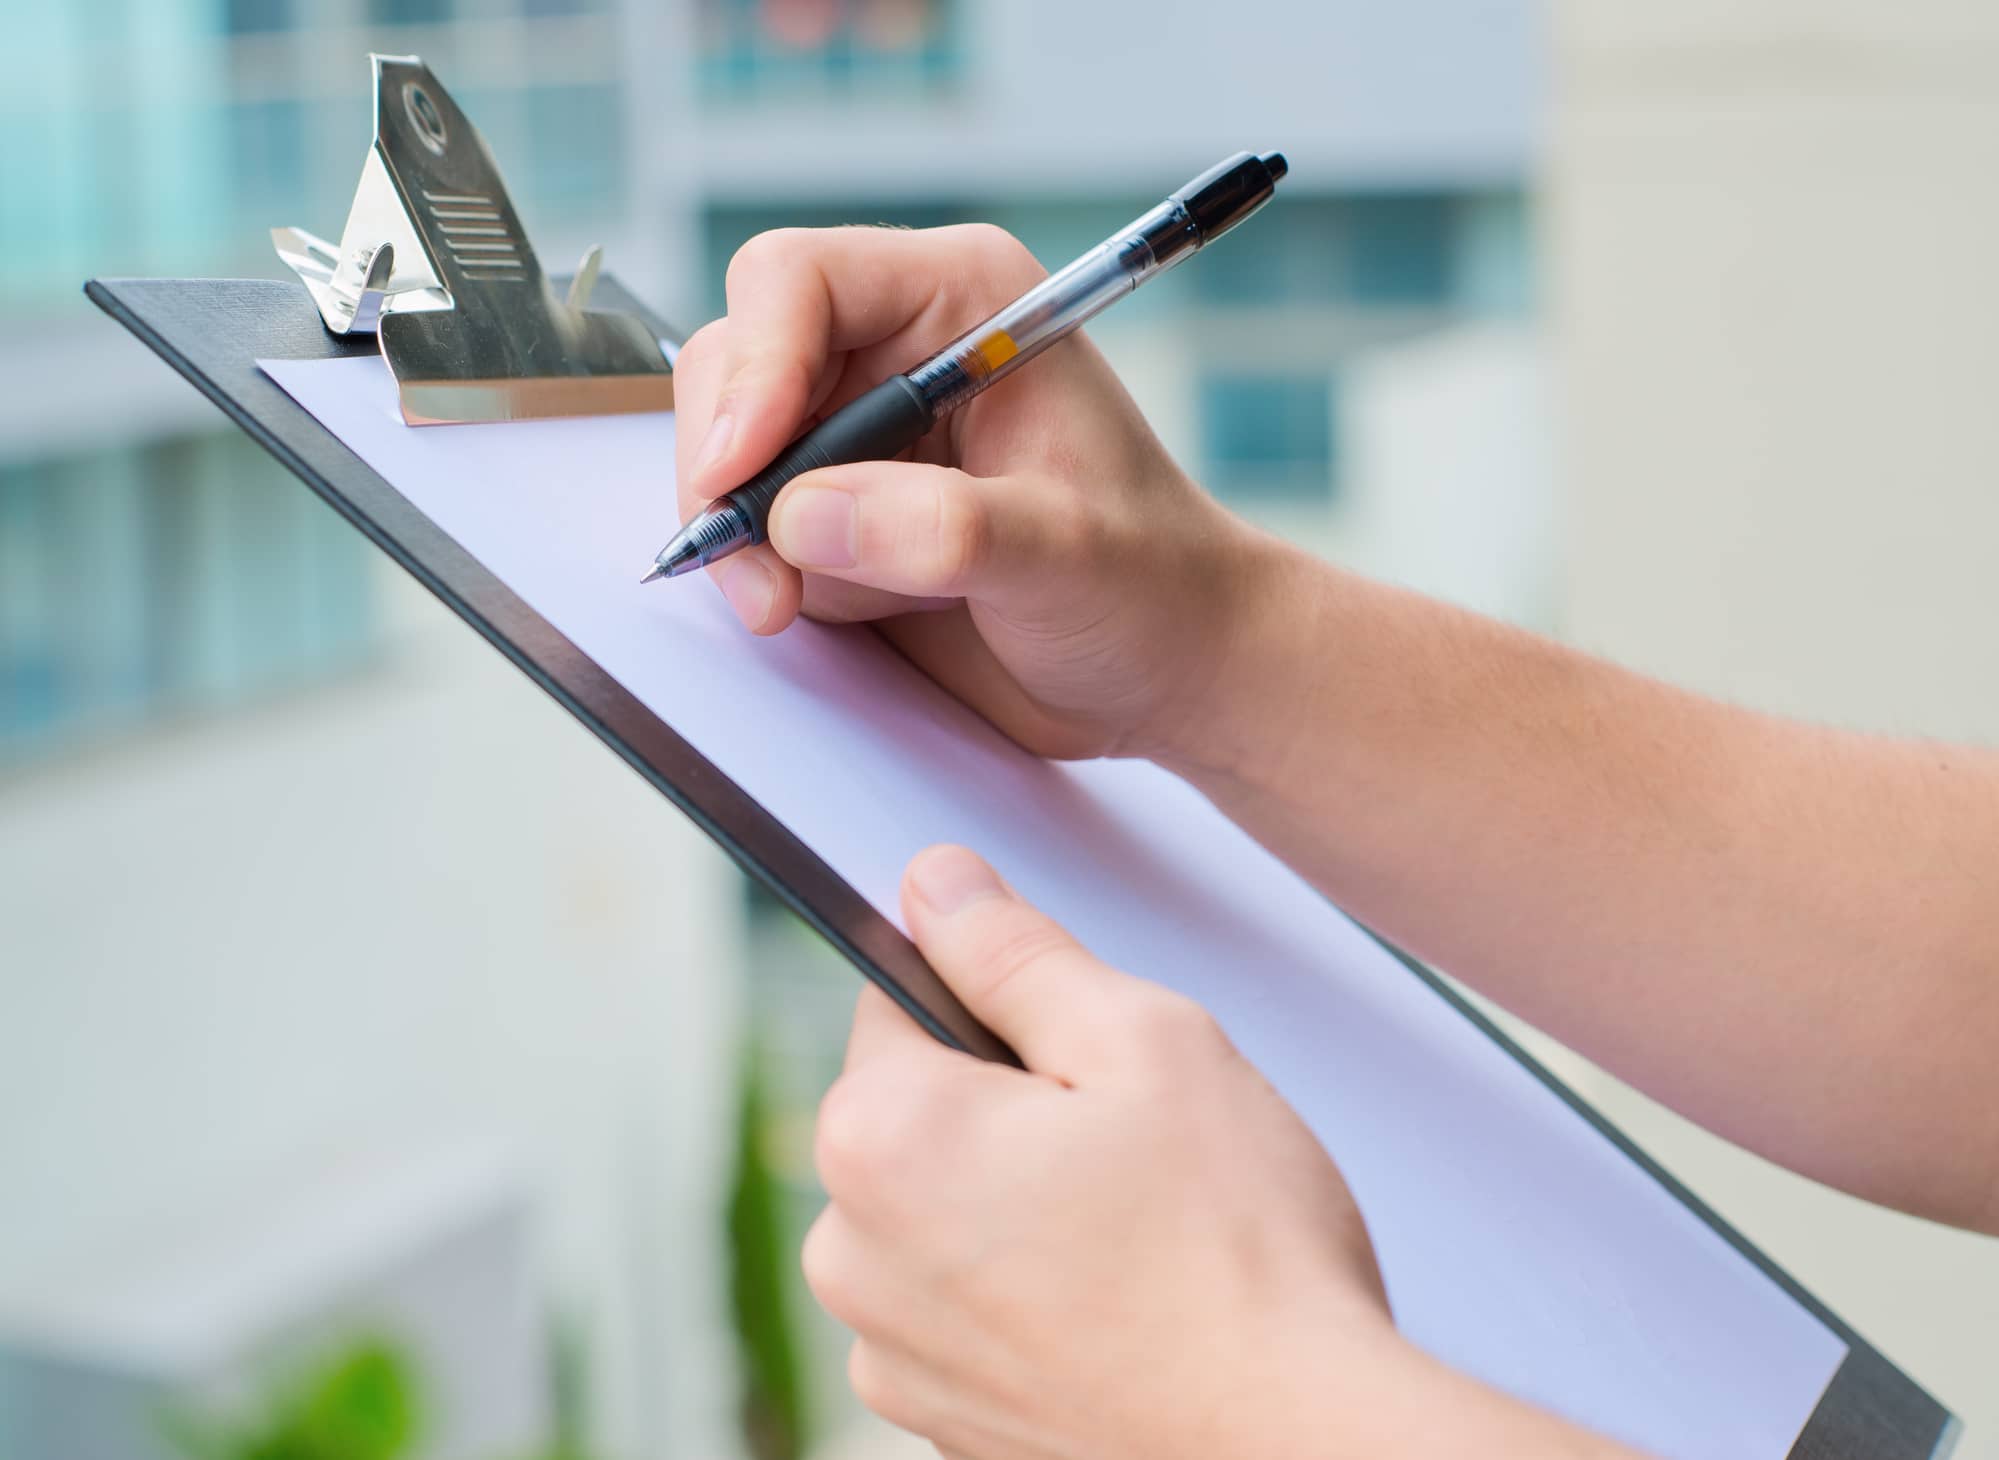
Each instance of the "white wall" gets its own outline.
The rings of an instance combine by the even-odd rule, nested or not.
[[[1341,501],[1322,547],[1331,557],[1362,571],[1528,627],[1547,628],[1552,612],[1555,531],[1547,421],[1546,371],[1538,335],[1520,324],[1461,325],[1370,352],[1341,375],[1339,432],[1350,448],[1342,474]]]
[[[980,0],[963,5],[966,85],[944,98],[890,97],[832,106],[807,88],[794,99],[762,98],[747,106],[723,102],[702,108],[695,168],[711,201],[949,195],[1127,193],[1182,181],[1189,170],[1237,149],[1283,149],[1293,165],[1293,186],[1311,191],[1372,181],[1397,185],[1514,182],[1538,140],[1543,83],[1541,9],[1529,0],[1406,0],[1391,6],[1360,0],[1161,1],[1138,13],[1126,6],[1055,0]]]
[[[479,1139],[513,1150],[535,1178],[547,1266],[588,1323],[605,1448],[630,1457],[728,1454],[729,1350],[720,1320],[720,1216],[732,1107],[736,882],[720,854],[676,812],[501,658],[384,563],[392,642],[380,665],[334,685],[128,741],[0,786],[0,1306],[56,1273],[270,1195],[260,1189],[304,1167],[428,1139]]]
[[[1974,0],[1920,0],[1896,6],[1707,0],[1664,6],[1570,0],[1556,7],[1558,55],[1546,232],[1564,459],[1565,630],[1579,644],[1734,699],[1852,725],[1999,742],[1999,409],[1999,83],[1999,8]],[[1723,1146],[1599,1077],[1595,1087],[1614,1118],[1969,1422],[1964,1458],[1999,1456],[1999,1244],[1863,1208]]]

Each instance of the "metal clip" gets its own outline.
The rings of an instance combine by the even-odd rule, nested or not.
[[[411,425],[499,421],[672,409],[672,376],[658,342],[643,322],[629,314],[585,308],[601,262],[601,250],[590,249],[565,296],[559,296],[535,257],[484,141],[420,58],[375,55],[375,137],[338,247],[293,227],[271,230],[278,255],[303,281],[329,329],[340,334],[375,332],[399,388],[403,418]]]

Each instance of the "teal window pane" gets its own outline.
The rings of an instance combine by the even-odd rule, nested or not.
[[[625,164],[624,142],[625,128],[619,91],[610,85],[540,86],[524,94],[525,127],[523,160],[529,172],[525,195],[538,209],[562,204],[569,213],[601,211],[619,191]],[[557,262],[553,267],[572,268],[574,260]]]
[[[228,125],[234,161],[233,187],[238,203],[245,209],[276,204],[297,209],[307,189],[308,130],[306,104],[293,99],[236,104],[230,110]]]
[[[214,434],[9,467],[0,472],[0,762],[68,741],[126,727],[166,712],[230,703],[242,697],[327,676],[365,657],[377,642],[370,560],[366,543],[243,437]]]
[[[54,498],[41,473],[32,468],[0,469],[0,746],[44,738],[63,716],[64,702],[57,618],[59,591],[52,555]]]
[[[1327,301],[1340,293],[1342,246],[1338,200],[1285,195],[1281,191],[1276,201],[1248,223],[1202,253],[1197,269],[1190,270],[1200,299],[1222,306],[1265,306],[1289,302]]]
[[[285,30],[293,27],[291,0],[227,0],[224,15],[225,28],[234,33],[253,33]]]
[[[1200,432],[1210,485],[1223,495],[1311,499],[1331,496],[1336,449],[1333,381],[1325,374],[1227,373],[1204,377],[1199,387]]]
[[[1203,299],[1214,304],[1251,306],[1279,302],[1292,293],[1291,265],[1295,247],[1288,222],[1268,209],[1248,225],[1232,233],[1193,263],[1197,291]]]
[[[1472,314],[1522,319],[1534,311],[1533,241],[1527,199],[1515,191],[1466,196],[1457,203],[1455,287],[1458,305]]]
[[[452,19],[452,0],[368,0],[368,18],[372,23],[387,25],[410,24],[436,24]]]
[[[1450,198],[1442,196],[1380,196],[1351,199],[1345,207],[1345,252],[1347,293],[1359,304],[1400,306],[1444,306],[1450,302],[1454,286],[1454,212]]]

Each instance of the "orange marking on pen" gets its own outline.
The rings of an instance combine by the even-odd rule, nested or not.
[[[1018,347],[1009,333],[1003,329],[994,331],[977,346],[977,351],[990,371],[995,371],[1018,354]]]

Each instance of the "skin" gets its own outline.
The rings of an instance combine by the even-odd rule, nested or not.
[[[1051,756],[1144,755],[1176,771],[1347,910],[1711,1129],[1790,1168],[1883,1204],[1999,1234],[1999,782],[1994,753],[1841,734],[1727,707],[1310,558],[1228,516],[1169,459],[1095,349],[1078,335],[951,417],[906,460],[802,476],[777,501],[769,543],[719,566],[722,591],[753,632],[779,633],[800,614],[871,621],[913,661],[1029,749]],[[1363,1227],[1330,1159],[1199,1009],[1091,958],[960,849],[936,849],[912,863],[904,895],[912,935],[941,975],[1025,1057],[1029,1073],[990,1068],[935,1046],[872,993],[858,1009],[848,1069],[822,1108],[818,1162],[831,1199],[804,1253],[813,1290],[856,1334],[851,1374],[864,1402],[953,1455],[979,1458],[1621,1453],[1613,1446],[1439,1367],[1396,1336]],[[682,514],[746,479],[811,419],[920,359],[1041,275],[1027,251],[997,229],[846,230],[764,234],[730,265],[728,315],[691,339],[677,369]]]

